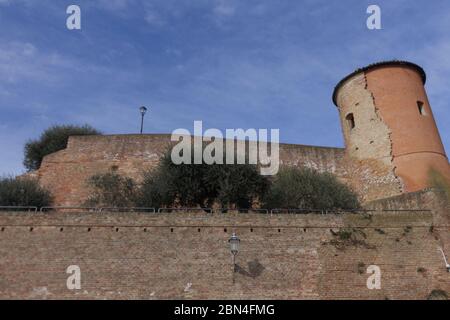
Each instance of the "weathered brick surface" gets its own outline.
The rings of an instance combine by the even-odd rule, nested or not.
[[[346,149],[350,156],[360,159],[377,159],[389,166],[392,164],[392,151],[391,142],[389,137],[391,133],[389,129],[382,120],[377,111],[372,94],[367,88],[365,73],[361,73],[356,76],[348,80],[341,88],[337,97],[343,134],[346,142]],[[350,122],[346,117],[351,113],[353,116],[355,127],[351,129]]]
[[[54,205],[59,206],[81,206],[91,194],[86,182],[94,174],[102,173],[112,170],[135,179],[137,182],[141,181],[144,171],[155,167],[163,154],[171,146],[170,135],[113,135],[109,136],[91,136],[71,137],[67,148],[45,157],[40,169],[35,174],[39,179],[41,184],[50,189],[55,198]],[[393,186],[392,174],[384,167],[367,160],[363,161],[352,159],[345,156],[345,150],[340,148],[320,147],[289,144],[280,144],[280,166],[302,166],[315,169],[321,172],[329,172],[337,175],[341,180],[354,188],[363,201],[376,199],[400,193],[397,187]]]
[[[374,174],[373,178],[384,177],[385,181],[391,180],[392,188],[384,188],[385,196],[391,196],[404,192],[414,192],[431,186],[430,181],[430,170],[434,170],[450,181],[450,167],[432,112],[425,90],[422,75],[423,70],[410,65],[392,63],[387,65],[380,65],[369,67],[353,74],[340,84],[335,93],[335,101],[339,109],[343,132],[346,144],[346,154],[351,158],[370,161],[373,163],[378,162],[376,173],[384,166],[384,174]],[[354,120],[354,126],[350,125],[350,115]],[[377,195],[371,196],[367,199],[377,199]],[[423,108],[419,112],[419,105]]]
[[[350,176],[349,183],[360,193],[364,201],[383,198],[400,194],[402,190],[401,180],[395,175],[393,161],[391,135],[391,131],[383,121],[375,104],[374,97],[367,87],[367,80],[364,72],[349,79],[342,85],[337,95],[342,130],[346,144],[346,155],[349,160],[348,165],[351,169],[347,170]],[[355,127],[351,128],[350,120],[346,119],[349,115],[353,116]]]
[[[119,213],[53,213],[43,214],[1,213],[0,221],[0,298],[73,299],[170,299],[179,298],[238,299],[242,298],[257,299],[424,299],[434,288],[450,292],[450,273],[446,272],[438,247],[443,247],[449,255],[449,220],[435,218],[444,212],[388,212],[376,211],[371,216],[353,214],[331,215],[271,215],[249,214],[207,215],[200,213],[155,214]],[[233,284],[233,269],[227,241],[234,229],[241,239],[241,249],[237,258],[238,270]],[[70,265],[80,265],[83,288],[73,291],[66,288],[66,268]],[[373,264],[379,265],[382,273],[381,290],[368,290],[366,268]],[[343,228],[366,235],[357,243],[344,243],[334,234]],[[429,194],[425,193],[417,198],[426,205]],[[410,205],[416,206],[417,202],[411,200]]]
[[[92,136],[70,137],[67,149],[46,156],[37,174],[41,183],[50,189],[55,197],[55,205],[64,206],[80,206],[88,197],[90,192],[86,184],[87,179],[93,175],[111,170],[115,170],[119,173],[130,177],[139,182],[142,178],[144,171],[156,167],[160,157],[171,147],[170,135],[113,135],[109,136]],[[342,176],[343,170],[340,165],[344,153],[343,149],[284,144],[280,146],[280,159],[281,165],[291,165],[311,167],[320,171],[332,172]]]

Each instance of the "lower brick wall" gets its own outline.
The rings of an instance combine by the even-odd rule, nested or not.
[[[227,299],[424,299],[436,288],[450,293],[450,273],[446,272],[438,247],[443,246],[449,256],[450,243],[443,243],[439,235],[450,231],[449,224],[435,225],[432,212],[380,212],[369,215],[344,214],[340,215],[276,215],[250,214],[208,215],[201,213],[152,214],[122,213],[50,213],[46,214],[0,213],[0,298],[41,299]],[[369,290],[366,286],[368,266],[374,264],[381,268],[381,290]],[[81,290],[68,290],[66,268],[70,265],[78,265],[81,270]],[[233,273],[232,261],[227,241],[234,229],[241,240],[241,249],[237,257],[237,272]],[[354,241],[339,237],[339,230],[348,230]]]

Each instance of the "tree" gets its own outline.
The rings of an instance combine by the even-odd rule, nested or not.
[[[39,207],[50,206],[52,201],[52,197],[49,191],[41,187],[35,179],[27,178],[3,177],[5,178],[0,178],[0,206],[32,206]]]
[[[177,205],[184,206],[192,206],[211,207],[214,203],[218,203],[223,207],[250,208],[254,200],[261,198],[268,189],[269,185],[268,179],[258,173],[256,165],[242,164],[216,164],[208,165],[204,163],[200,164],[173,164],[169,151],[162,158],[158,167],[154,170],[146,174],[141,188],[138,202],[140,206],[152,207],[171,206]]]
[[[45,155],[47,155],[66,148],[69,136],[90,135],[99,135],[101,133],[89,125],[80,126],[68,125],[60,125],[56,126],[53,126],[45,130],[37,140],[32,140],[26,143],[24,150],[24,160],[23,164],[28,171],[38,170]]]
[[[258,172],[256,166],[252,165],[238,164],[233,165],[220,165],[216,167],[211,167],[208,176],[208,181],[214,185],[217,190],[217,200],[221,205],[223,207],[230,207],[235,206],[238,208],[251,208],[253,200],[260,200],[268,192],[270,185],[270,180],[265,176],[261,176]]]
[[[268,208],[286,208],[309,209],[358,209],[359,203],[356,194],[350,190],[347,186],[337,180],[335,176],[329,173],[323,173],[307,168],[298,168],[291,167],[287,168],[282,168],[274,178],[269,192],[264,200],[264,205]]]
[[[167,170],[163,172],[159,167],[156,169],[145,173],[143,182],[138,192],[136,205],[139,207],[143,207],[158,208],[165,206],[173,206],[176,201],[176,188],[173,188],[173,179],[167,179],[168,174]]]
[[[94,190],[87,202],[88,206],[124,207],[133,207],[135,203],[135,182],[130,178],[122,176],[114,172],[110,172],[103,174],[97,174],[88,179],[88,185]]]

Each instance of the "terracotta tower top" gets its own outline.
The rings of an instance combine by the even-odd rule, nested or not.
[[[426,75],[423,69],[414,63],[403,61],[388,61],[373,64],[355,71],[339,82],[333,93],[333,101],[338,107],[348,156],[361,160],[368,159],[375,159],[392,168],[395,175],[400,180],[402,192],[416,191],[430,186],[430,173],[432,169],[450,180],[450,168],[425,90]]]

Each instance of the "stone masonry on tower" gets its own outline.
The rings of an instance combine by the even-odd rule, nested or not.
[[[336,86],[333,96],[334,103],[338,106],[346,147],[346,152],[349,157],[362,160],[367,159],[375,159],[390,167],[397,178],[402,192],[411,192],[430,187],[430,172],[434,170],[449,180],[450,170],[448,161],[433,115],[424,86],[426,79],[425,71],[419,66],[410,62],[398,61],[390,61],[373,64],[358,70],[346,77]]]

